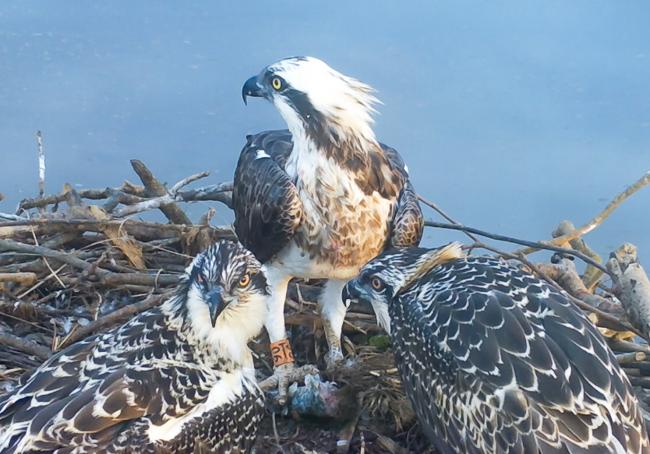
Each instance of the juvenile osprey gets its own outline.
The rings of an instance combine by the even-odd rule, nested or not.
[[[405,388],[425,433],[441,453],[650,453],[650,448],[644,422],[629,382],[602,336],[586,317],[567,297],[534,276],[497,259],[484,257],[463,257],[458,243],[436,250],[412,248],[389,251],[364,267],[359,276],[347,284],[343,294],[344,300],[355,299],[372,304],[380,324],[390,333],[396,362]]]
[[[174,296],[160,306],[140,314],[122,326],[74,344],[55,355],[28,377],[16,391],[0,398],[0,453],[192,453],[237,450],[248,452],[254,441],[263,410],[262,396],[256,385],[251,354],[246,343],[261,331],[266,313],[267,284],[259,263],[252,254],[237,244],[223,241],[212,246],[193,260]]]
[[[290,346],[286,338],[284,319],[284,305],[288,282],[294,277],[328,279],[319,300],[326,335],[330,350],[326,358],[329,364],[342,358],[340,335],[346,309],[340,300],[341,291],[348,280],[356,275],[361,267],[387,247],[417,245],[422,235],[422,215],[404,163],[397,151],[378,142],[372,129],[373,104],[377,102],[369,86],[337,72],[320,60],[309,57],[295,57],[282,60],[267,67],[246,82],[242,93],[245,102],[248,96],[265,98],[274,104],[290,129],[264,132],[248,137],[235,172],[233,198],[236,232],[241,242],[263,263],[271,291],[268,307],[269,315],[266,325],[274,351],[275,366],[292,361]]]

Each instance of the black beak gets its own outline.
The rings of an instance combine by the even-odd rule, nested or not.
[[[211,322],[212,326],[215,327],[217,319],[224,309],[226,305],[223,299],[223,294],[222,296],[223,289],[220,287],[216,287],[207,292],[207,302],[209,310]]]
[[[346,284],[342,291],[342,301],[346,307],[349,307],[352,302],[359,302],[364,303],[369,305],[370,303],[367,298],[363,297],[367,294],[358,284],[354,278]]]
[[[262,89],[258,83],[258,76],[253,76],[246,81],[242,89],[242,98],[245,104],[247,104],[247,96],[258,97],[264,97],[264,93],[263,93]]]

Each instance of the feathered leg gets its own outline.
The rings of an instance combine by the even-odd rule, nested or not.
[[[288,284],[292,276],[288,275],[281,268],[267,264],[263,266],[267,279],[270,295],[267,300],[267,318],[265,325],[271,344],[271,353],[273,358],[274,368],[274,374],[278,380],[278,402],[283,405],[286,401],[287,390],[289,383],[289,375],[295,366],[290,344],[287,338],[285,325],[284,308]]]
[[[342,327],[347,309],[342,300],[342,291],[348,280],[337,280],[331,279],[326,282],[322,291],[319,297],[319,302],[324,330],[329,349],[325,359],[328,367],[332,367],[344,359],[341,346],[341,339]]]

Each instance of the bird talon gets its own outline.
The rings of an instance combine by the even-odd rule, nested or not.
[[[287,404],[288,396],[288,389],[291,384],[295,382],[303,382],[306,375],[315,375],[319,372],[317,366],[309,364],[299,367],[295,367],[295,363],[289,363],[274,368],[274,374],[263,381],[259,384],[260,390],[267,392],[278,392],[274,399],[279,406],[283,407]]]
[[[339,348],[331,347],[325,357],[325,361],[327,370],[331,370],[336,368],[342,364],[344,360],[343,354]]]

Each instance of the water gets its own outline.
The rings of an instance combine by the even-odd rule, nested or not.
[[[140,158],[163,180],[171,183],[200,170],[212,171],[207,183],[230,180],[246,133],[285,126],[272,106],[257,99],[244,107],[239,92],[244,81],[267,64],[285,56],[303,54],[317,56],[343,72],[373,85],[384,103],[375,128],[381,140],[398,148],[408,163],[417,189],[466,225],[529,239],[545,239],[562,218],[581,224],[600,211],[611,198],[650,169],[650,3],[644,1],[452,2],[270,2],[51,2],[3,0],[0,11],[0,190],[5,196],[0,211],[12,212],[19,200],[37,192],[36,130],[43,130],[47,157],[47,192],[58,192],[65,181],[83,187],[117,186],[125,179],[136,180],[128,159]],[[624,241],[635,242],[650,268],[650,188],[634,196],[586,240],[604,256]],[[462,236],[449,232],[428,229],[425,242],[435,244]],[[217,223],[231,222],[229,210],[218,206]],[[189,208],[194,219],[210,207],[207,202]]]

